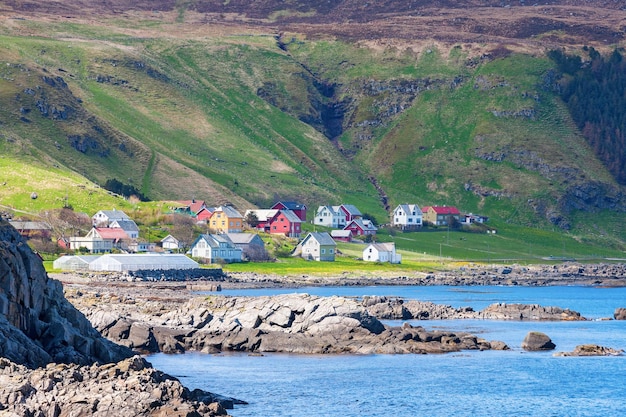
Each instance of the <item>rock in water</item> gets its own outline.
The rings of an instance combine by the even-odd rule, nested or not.
[[[554,356],[619,356],[623,355],[624,351],[620,349],[616,349],[602,346],[594,344],[587,344],[585,345],[579,345],[571,352],[559,352],[554,354]]]
[[[614,319],[617,320],[626,320],[626,308],[620,308],[617,308],[614,313]]]
[[[128,349],[117,345],[102,337],[76,308],[64,298],[61,282],[48,278],[40,258],[34,253],[15,229],[6,221],[0,219],[0,354],[14,362],[33,368],[52,362],[86,364],[116,362],[132,356],[132,352]]]
[[[555,349],[556,345],[551,341],[550,337],[543,333],[539,332],[529,332],[524,339],[521,346],[523,350],[530,351],[542,351],[551,350]]]

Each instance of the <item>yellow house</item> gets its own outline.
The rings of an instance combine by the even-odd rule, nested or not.
[[[243,231],[243,217],[233,206],[221,206],[215,208],[215,210],[208,221],[210,229],[218,233],[238,233]]]

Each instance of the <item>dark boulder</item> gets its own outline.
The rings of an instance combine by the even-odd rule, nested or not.
[[[626,308],[625,308],[619,307],[621,308],[617,308],[614,313],[614,319],[617,320],[626,320]]]
[[[549,336],[543,333],[539,332],[529,332],[524,339],[521,346],[523,350],[530,351],[542,351],[551,350],[555,349],[556,345],[552,341]]]

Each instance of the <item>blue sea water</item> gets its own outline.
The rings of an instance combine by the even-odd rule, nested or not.
[[[346,417],[369,416],[626,416],[626,357],[554,357],[552,352],[524,352],[520,346],[528,331],[541,331],[549,335],[557,346],[556,351],[570,351],[578,344],[593,343],[626,350],[626,321],[598,320],[604,317],[611,317],[616,307],[626,307],[626,288],[562,287],[313,287],[298,290],[242,290],[222,293],[233,295],[267,295],[285,292],[306,292],[311,294],[355,296],[372,295],[395,295],[457,306],[471,306],[478,310],[494,302],[517,302],[559,306],[572,309],[593,320],[581,322],[532,322],[457,320],[411,322],[432,329],[445,329],[469,331],[489,340],[502,340],[512,348],[508,351],[463,352],[443,355],[302,355],[268,354],[261,356],[238,354],[209,355],[194,353],[179,355],[152,354],[148,359],[156,367],[179,378],[189,388],[199,388],[248,401],[249,405],[240,405],[229,411],[232,416],[342,416]]]

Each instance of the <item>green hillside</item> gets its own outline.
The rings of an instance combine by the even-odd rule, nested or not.
[[[60,207],[71,189],[93,195],[95,186],[113,178],[137,188],[151,200],[202,199],[217,205],[230,202],[242,210],[284,199],[300,200],[313,208],[320,204],[352,203],[384,224],[397,203],[456,205],[464,212],[478,212],[509,224],[564,230],[593,242],[598,229],[625,241],[626,231],[613,227],[626,206],[621,189],[589,148],[551,84],[550,71],[555,65],[541,53],[530,55],[484,46],[478,53],[466,45],[416,45],[411,48],[375,47],[332,39],[310,39],[294,33],[279,36],[248,28],[233,33],[207,30],[185,32],[184,26],[157,20],[119,20],[98,24],[9,20],[0,23],[0,162],[0,174],[7,185],[1,189],[0,204],[20,209],[39,209],[44,200]],[[51,199],[24,198],[44,186],[17,187],[16,181],[61,184]],[[73,208],[90,211],[93,199],[71,195]],[[37,166],[25,177],[12,167]],[[588,227],[591,216],[596,227]]]

